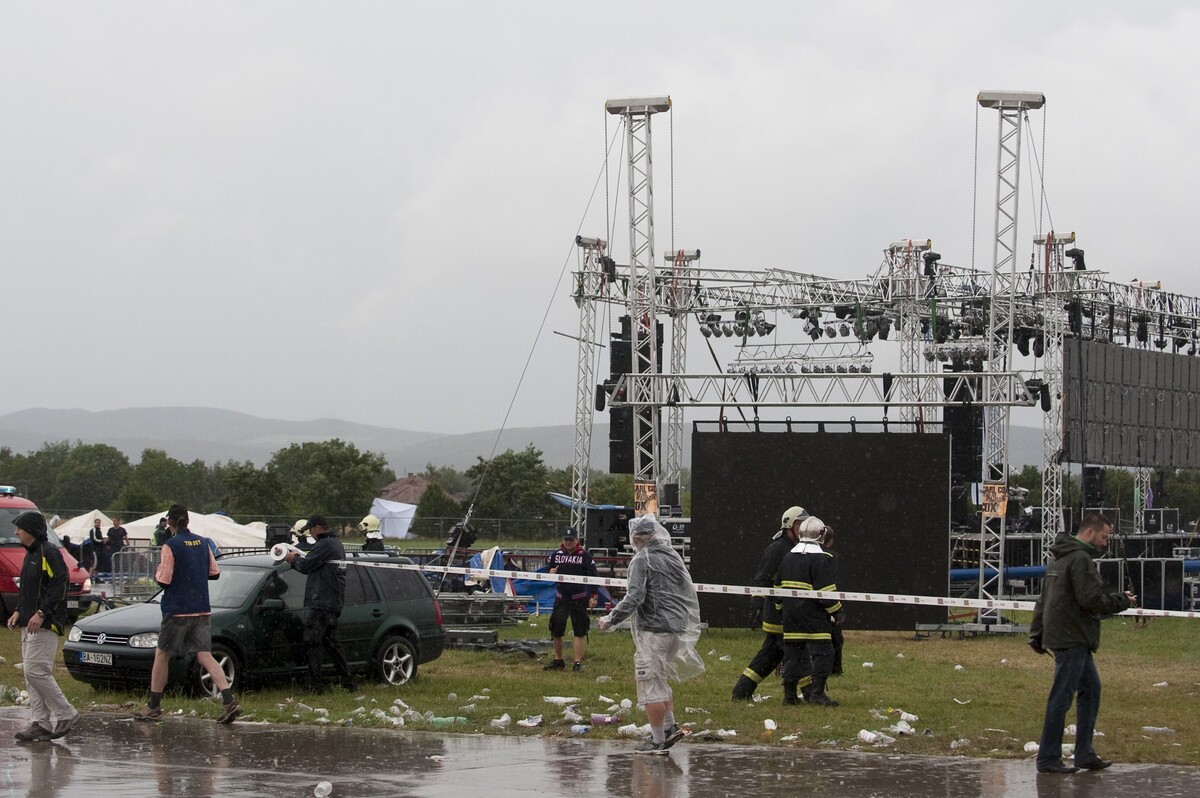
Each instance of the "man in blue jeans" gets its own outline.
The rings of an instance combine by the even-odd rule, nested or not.
[[[1093,746],[1095,723],[1100,704],[1101,682],[1093,657],[1100,640],[1100,620],[1134,606],[1137,598],[1131,593],[1105,593],[1093,560],[1106,549],[1112,528],[1111,523],[1101,513],[1089,512],[1083,518],[1076,536],[1059,538],[1052,547],[1053,560],[1048,564],[1031,626],[1030,645],[1036,653],[1053,653],[1055,660],[1054,681],[1048,700],[1037,760],[1037,770],[1042,773],[1070,774],[1080,769],[1099,770],[1109,767],[1113,762],[1100,758]],[[1074,699],[1077,704],[1076,742],[1073,767],[1062,761],[1062,741],[1066,715]]]

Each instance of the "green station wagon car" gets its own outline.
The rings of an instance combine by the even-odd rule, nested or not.
[[[231,684],[252,684],[280,678],[305,677],[307,661],[302,639],[305,576],[266,554],[222,556],[220,579],[210,581],[212,652]],[[369,567],[347,566],[345,604],[339,620],[339,634],[352,670],[394,685],[403,685],[415,676],[418,665],[439,658],[446,643],[441,611],[429,585],[417,570],[368,566],[412,563],[408,558],[383,554],[347,553],[347,559]],[[62,650],[65,667],[74,678],[98,688],[121,687],[145,689],[148,684],[161,621],[160,594],[144,603],[100,612],[80,619],[71,629]],[[216,695],[212,680],[193,660],[171,659],[169,685],[198,694]],[[334,668],[326,656],[325,667],[332,676]]]

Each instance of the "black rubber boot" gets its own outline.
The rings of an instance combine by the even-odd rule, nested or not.
[[[787,705],[798,705],[803,702],[797,692],[797,682],[783,682],[783,689],[784,695],[782,704]]]
[[[735,701],[745,701],[750,699],[756,689],[757,685],[753,680],[743,675],[738,680],[732,690],[731,699]]]
[[[828,697],[824,691],[826,680],[822,678],[813,680],[811,692],[806,693],[806,703],[821,706],[835,707],[839,706],[839,702]]]

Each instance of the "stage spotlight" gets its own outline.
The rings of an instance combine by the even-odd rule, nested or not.
[[[1032,342],[1032,350],[1035,357],[1040,358],[1044,355],[1044,347],[1045,337],[1043,331],[1039,330],[1034,336]]]
[[[924,275],[928,277],[937,277],[937,262],[940,260],[941,254],[931,251],[927,251],[922,254],[924,265]]]
[[[859,368],[860,373],[865,374],[870,373],[871,369],[870,364],[862,364]]]
[[[1158,338],[1154,340],[1154,345],[1160,350],[1165,348],[1167,344],[1166,340],[1162,338]]]
[[[832,325],[825,326],[825,334],[827,338],[832,338],[836,337],[837,332]]]
[[[1014,331],[1013,337],[1015,345],[1022,356],[1029,356],[1030,352],[1030,344],[1031,336],[1030,331],[1026,328],[1019,328]]]
[[[810,337],[814,342],[818,340],[822,334],[821,327],[813,326],[809,333]]]
[[[740,337],[744,337],[747,333],[747,325],[744,323],[739,321],[733,325],[733,331],[736,336]]]
[[[839,334],[843,337],[849,337],[851,331],[850,330],[849,326],[843,323],[839,327]]]
[[[882,340],[887,340],[891,329],[892,323],[890,318],[886,317],[882,317],[878,324],[878,337]]]
[[[1063,252],[1067,257],[1071,259],[1075,270],[1085,270],[1084,251],[1081,249],[1073,248]]]
[[[701,332],[704,337],[708,338],[712,336],[712,329],[706,325],[702,325],[700,329]]]
[[[1148,339],[1148,323],[1146,317],[1142,316],[1137,318],[1136,338],[1139,343],[1146,343]]]
[[[834,313],[837,319],[841,320],[850,316],[853,312],[853,307],[846,305],[836,305],[834,308]]]
[[[776,325],[761,319],[755,322],[754,325],[755,329],[760,336],[767,336],[775,329]]]

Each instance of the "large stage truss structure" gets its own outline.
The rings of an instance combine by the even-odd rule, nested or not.
[[[992,268],[985,271],[943,263],[930,239],[905,239],[885,247],[881,266],[869,278],[848,280],[780,269],[740,270],[701,265],[700,250],[669,251],[655,264],[650,120],[672,106],[669,97],[609,101],[605,107],[625,124],[629,205],[630,263],[618,266],[602,239],[577,238],[581,256],[573,293],[580,312],[572,523],[583,530],[595,390],[596,304],[619,305],[631,318],[632,371],[602,387],[607,405],[632,408],[636,509],[656,506],[659,487],[677,480],[682,461],[683,413],[686,408],[759,409],[841,407],[895,410],[900,428],[916,431],[940,419],[943,408],[968,405],[983,409],[979,583],[981,598],[1002,597],[1010,409],[1040,405],[1044,411],[1043,553],[1063,530],[1064,407],[1063,340],[1072,333],[1068,310],[1072,303],[1091,302],[1090,324],[1126,330],[1135,319],[1175,331],[1176,352],[1182,335],[1196,353],[1200,299],[1161,291],[1161,287],[1111,282],[1103,272],[1087,270],[1074,234],[1039,233],[1029,271],[1017,270],[1019,183],[1022,133],[1029,111],[1040,109],[1046,100],[1038,93],[981,92],[979,106],[997,111],[999,121]],[[688,332],[697,328],[706,339],[729,339],[736,351],[721,373],[689,373],[686,360]],[[895,340],[900,352],[898,371],[878,374],[870,345],[877,340]],[[658,362],[654,336],[658,318],[670,319],[669,369]],[[1026,357],[1033,346],[1034,368],[1014,368],[1014,348]],[[1149,482],[1149,470],[1141,470],[1138,485]],[[996,621],[983,610],[980,622]]]

